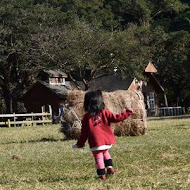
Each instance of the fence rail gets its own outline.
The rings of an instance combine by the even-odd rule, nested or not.
[[[185,113],[185,108],[183,107],[177,106],[179,107],[163,107],[155,109],[147,109],[147,115],[148,117],[157,116],[159,117],[164,116],[173,116],[184,115]]]
[[[18,114],[12,113],[14,114],[0,114],[0,126],[6,126],[8,127],[20,125],[22,126],[26,126],[40,124],[44,125],[44,124],[48,123],[52,123],[52,115],[51,113],[43,112],[41,113],[34,113]]]

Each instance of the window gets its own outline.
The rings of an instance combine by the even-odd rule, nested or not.
[[[51,78],[49,78],[50,84],[59,85],[65,85],[65,79],[61,77],[55,77],[57,78],[53,77]]]
[[[63,78],[58,77],[60,78],[58,78],[58,83],[63,83]]]
[[[155,111],[155,99],[154,92],[150,92],[148,96],[147,94],[147,105],[148,109],[152,110],[150,111]]]

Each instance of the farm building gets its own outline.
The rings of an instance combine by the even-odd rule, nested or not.
[[[164,88],[161,85],[157,79],[154,73],[157,73],[157,71],[155,67],[154,67],[152,63],[149,63],[145,70],[145,74],[148,79],[148,81],[147,82],[143,82],[142,89],[142,93],[143,93],[146,105],[147,113],[150,116],[158,115],[158,109],[161,105],[166,107],[168,106],[167,99]],[[162,102],[159,102],[159,95],[161,100],[162,98]]]
[[[41,112],[41,108],[44,104],[48,109],[48,105],[51,105],[53,113],[58,114],[59,112],[59,107],[66,98],[68,91],[76,89],[76,86],[71,83],[68,79],[67,75],[63,72],[59,71],[45,70],[41,70],[38,75],[38,81],[24,94],[23,98],[25,106],[28,112]],[[148,112],[152,115],[154,115],[157,109],[161,105],[157,97],[162,95],[164,102],[160,102],[167,106],[167,100],[165,94],[164,88],[160,84],[154,75],[157,71],[153,64],[149,63],[145,70],[145,74],[149,80],[147,82],[139,81],[135,78],[121,79],[115,72],[115,74],[102,77],[93,81],[90,86],[90,90],[101,89],[99,90],[110,92],[117,90],[131,90],[133,91],[137,90],[141,91],[144,95],[146,107]]]
[[[116,74],[111,75],[100,78],[92,82],[90,89],[95,90],[93,89],[98,89],[110,92],[117,90],[125,90],[140,91],[143,93],[146,107],[147,111],[147,113],[149,116],[153,115],[157,115],[158,108],[162,105],[167,106],[167,100],[164,88],[161,85],[157,79],[155,75],[157,71],[153,64],[150,61],[149,63],[145,69],[144,73],[147,78],[147,82],[137,80],[136,78],[132,78],[122,79]],[[161,97],[160,99],[163,99],[163,102],[159,102],[159,97]]]
[[[37,78],[38,78],[37,82],[33,84],[23,96],[24,105],[28,112],[41,112],[42,106],[45,106],[45,110],[48,111],[49,107],[50,104],[52,109],[52,113],[53,113],[57,115],[59,114],[59,108],[61,104],[65,101],[68,90],[72,89],[70,81],[66,81],[67,76],[64,72],[58,71],[46,70],[42,70],[44,71],[40,71]]]

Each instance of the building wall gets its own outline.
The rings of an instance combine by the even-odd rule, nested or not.
[[[148,85],[143,85],[142,90],[142,94],[143,92],[146,107],[147,111],[148,113],[149,111],[148,115],[154,114],[155,115],[158,110],[159,106],[158,94],[157,94],[154,86],[151,82],[150,80],[147,84]],[[154,96],[154,109],[149,109],[149,107],[148,102],[147,104],[148,100],[153,92]]]
[[[42,107],[44,104],[47,110],[45,111],[49,111],[48,109],[48,105],[51,105],[52,109],[52,112],[58,114],[59,112],[59,108],[60,98],[50,90],[47,88],[43,86],[35,86],[26,94],[28,95],[24,97],[24,104],[27,110],[27,112],[33,112],[35,113],[40,112],[42,111]]]

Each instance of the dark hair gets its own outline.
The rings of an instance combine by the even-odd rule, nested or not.
[[[96,116],[101,110],[105,108],[105,105],[103,99],[102,92],[99,90],[95,90],[97,91],[89,91],[85,94],[84,101],[84,110],[87,112],[89,112],[90,116]]]

